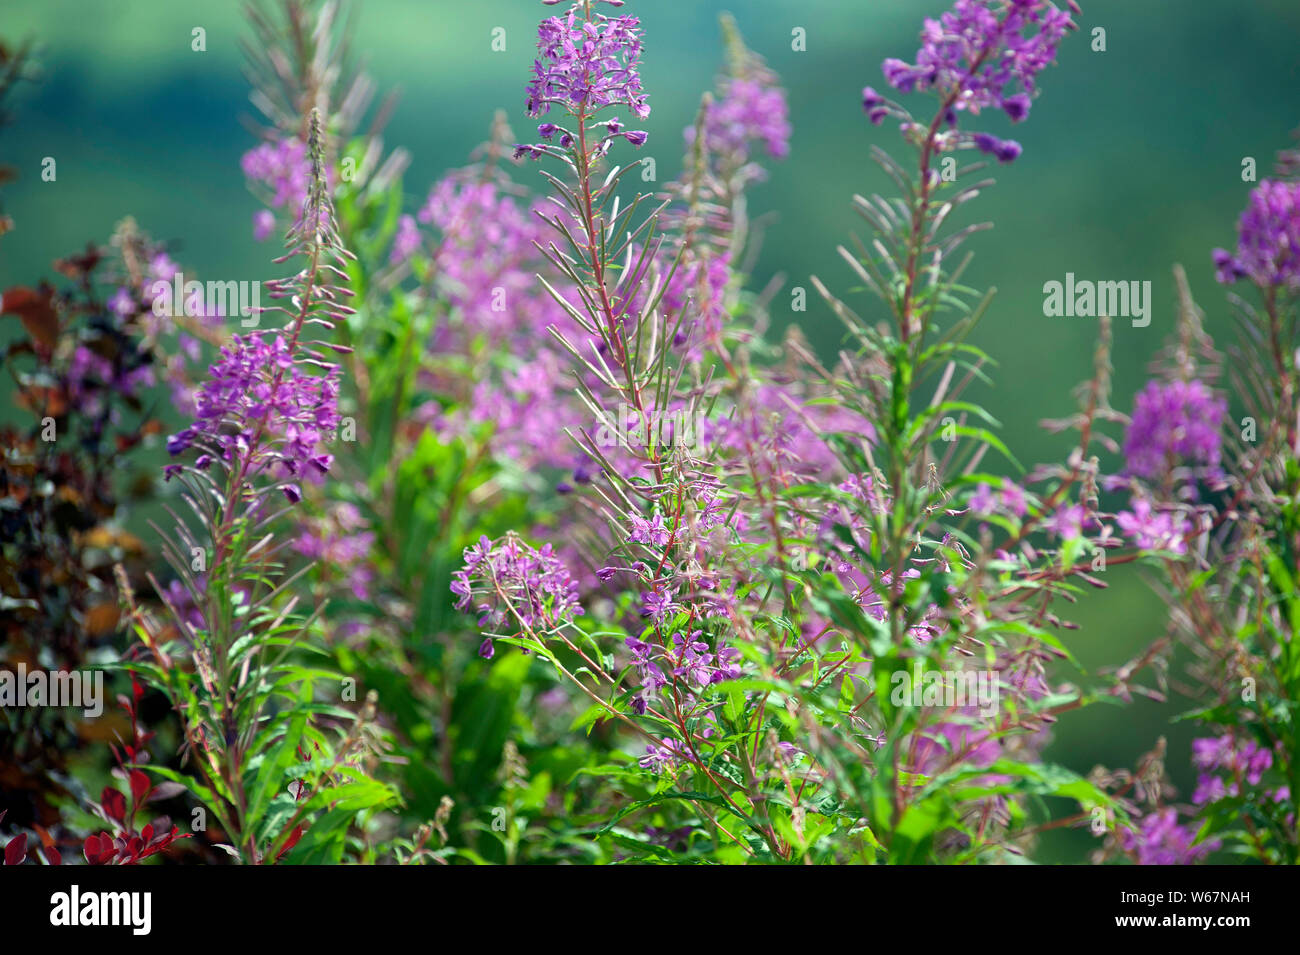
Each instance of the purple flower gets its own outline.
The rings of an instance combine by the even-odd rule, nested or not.
[[[1248,205],[1241,215],[1238,225],[1238,246],[1235,256],[1222,249],[1214,250],[1213,257],[1219,281],[1229,283],[1244,277],[1262,287],[1286,286],[1292,288],[1300,287],[1300,182],[1264,180],[1251,192]]]
[[[1122,533],[1133,540],[1139,548],[1170,551],[1177,554],[1186,553],[1186,539],[1193,527],[1186,517],[1168,512],[1153,512],[1149,501],[1144,498],[1136,498],[1131,503],[1131,510],[1118,513],[1117,522]]]
[[[971,496],[968,502],[971,511],[976,514],[985,515],[992,514],[995,509],[995,503],[994,496],[990,487],[987,483],[981,482]]]
[[[666,547],[670,539],[670,530],[665,524],[662,514],[656,512],[649,520],[634,514],[628,518],[632,528],[627,540],[632,543],[642,543],[659,548]]]
[[[390,265],[407,261],[419,249],[422,240],[414,217],[409,215],[402,215],[399,220],[389,258]]]
[[[271,194],[270,204],[276,208],[286,205],[296,214],[305,200],[310,182],[311,166],[306,144],[297,138],[287,138],[274,142],[264,143],[245,153],[241,159],[241,167],[246,177],[268,188]]]
[[[1021,155],[1022,148],[1018,142],[1011,140],[1001,140],[989,134],[983,133],[976,133],[971,140],[982,153],[994,155],[1000,163],[1011,163]]]
[[[868,115],[869,121],[874,125],[879,125],[889,113],[885,98],[868,85],[862,92],[862,100],[864,112]]]
[[[1229,733],[1219,737],[1198,738],[1192,741],[1192,764],[1201,770],[1211,770],[1230,765],[1233,758],[1234,750],[1233,738]]]
[[[655,624],[662,624],[667,617],[682,608],[673,601],[674,592],[670,589],[662,591],[653,591],[643,595],[643,615],[650,618]]]
[[[980,109],[991,106],[1004,109],[1013,119],[1022,118],[1028,109],[1028,95],[1034,93],[1036,75],[1053,62],[1060,40],[1074,27],[1069,14],[1045,0],[956,0],[952,9],[938,20],[926,19],[922,32],[922,43],[915,66],[896,60],[886,60],[884,71],[889,84],[902,91],[934,89],[954,99],[954,108],[978,113]]]
[[[1063,539],[1072,539],[1081,536],[1087,515],[1083,505],[1062,505],[1044,524],[1045,529]]]
[[[943,721],[916,737],[911,753],[914,769],[919,772],[931,774],[962,762],[976,768],[983,768],[995,762],[1002,754],[1001,744],[988,730],[967,722]]]
[[[673,675],[684,678],[701,686],[705,686],[713,682],[714,669],[712,665],[715,658],[703,638],[702,631],[694,631],[688,638],[679,633],[673,635],[671,657],[674,663]]]
[[[743,672],[739,662],[742,657],[741,651],[732,647],[720,646],[715,655],[716,666],[711,676],[711,682],[715,683],[730,679],[737,679],[742,676]]]
[[[925,19],[915,65],[891,57],[881,67],[887,83],[901,92],[934,91],[947,106],[947,122],[955,127],[960,110],[976,115],[986,108],[1000,108],[1013,123],[1023,121],[1029,112],[1038,74],[1053,62],[1061,39],[1076,26],[1067,13],[1046,0],[959,0],[937,20]],[[1020,144],[980,133],[972,140],[981,151],[995,155],[1000,162],[1011,162],[1021,154]],[[882,97],[869,87],[863,93],[864,106],[872,123],[877,123],[889,112]]]
[[[1136,853],[1138,865],[1189,865],[1201,860],[1222,844],[1216,839],[1195,844],[1195,833],[1191,826],[1178,826],[1176,809],[1168,808],[1150,813],[1140,823],[1138,829],[1122,829],[1120,835],[1121,843],[1127,851]]]
[[[1123,450],[1126,457],[1128,473],[1150,479],[1162,477],[1180,461],[1204,466],[1211,475],[1217,473],[1220,460],[1221,438],[1220,429],[1227,412],[1226,400],[1215,395],[1204,383],[1195,380],[1164,383],[1153,380],[1137,396],[1131,422],[1125,436]]]
[[[532,117],[545,116],[554,105],[573,114],[590,115],[605,106],[624,105],[640,118],[648,117],[650,110],[643,93],[638,68],[642,46],[638,18],[631,16],[607,17],[596,13],[590,21],[583,19],[576,4],[565,16],[545,18],[538,27],[538,55],[533,68],[534,79],[527,86],[527,112]]]
[[[746,75],[735,77],[726,81],[720,98],[709,105],[704,118],[705,147],[715,156],[722,157],[729,166],[738,167],[748,161],[752,142],[761,142],[774,160],[788,157],[791,133],[786,96],[772,73],[761,66],[750,68]],[[697,129],[692,125],[684,131],[687,145],[693,144]]]
[[[1014,482],[1004,480],[1000,491],[1000,504],[1004,511],[1016,517],[1023,517],[1027,512],[1027,506],[1024,489]]]
[[[679,741],[671,739],[664,739],[661,746],[647,745],[646,754],[639,759],[639,765],[643,768],[658,772],[674,767],[680,763],[685,757],[685,749]]]
[[[143,285],[146,290],[150,289],[156,281],[171,282],[180,270],[176,263],[170,259],[165,252],[159,252],[152,256],[148,264],[147,277]]]
[[[1194,804],[1201,805],[1217,802],[1231,795],[1236,795],[1235,786],[1230,791],[1221,777],[1209,774],[1199,774],[1197,785],[1192,797]]]
[[[1260,746],[1252,739],[1245,740],[1239,745],[1231,732],[1220,736],[1194,739],[1192,743],[1192,763],[1199,770],[1197,786],[1192,800],[1199,805],[1216,802],[1225,798],[1239,796],[1239,779],[1252,786],[1260,785],[1264,775],[1273,766],[1273,754],[1271,750]],[[1223,772],[1225,776],[1214,775],[1215,771]]]
[[[430,226],[437,234],[435,263],[441,292],[462,315],[467,340],[485,334],[494,345],[515,332],[555,324],[565,328],[566,314],[544,290],[539,290],[535,277],[542,268],[536,246],[550,241],[546,226],[529,208],[501,189],[498,183],[452,174],[436,182],[416,216],[418,222]],[[438,341],[440,351],[450,343]]]
[[[453,573],[450,589],[457,596],[456,609],[467,609],[472,599],[479,596],[480,624],[494,627],[513,624],[550,630],[584,612],[578,602],[578,585],[563,562],[556,556],[550,543],[534,549],[512,532],[495,541],[482,536],[478,543],[465,549],[463,568]]]
[[[296,361],[285,338],[278,334],[268,340],[261,332],[244,337],[234,336],[209,370],[209,377],[195,396],[197,410],[194,424],[169,438],[168,450],[174,457],[195,444],[218,450],[228,465],[240,454],[254,453],[246,474],[251,475],[271,465],[285,478],[328,471],[332,459],[320,446],[338,429],[339,368],[327,364],[319,374],[320,362]],[[292,501],[294,492],[285,491]]]
[[[275,216],[270,210],[264,209],[254,213],[254,225],[253,232],[255,241],[265,241],[273,233],[275,226]]]
[[[366,523],[356,505],[343,502],[332,505],[326,517],[305,519],[299,522],[297,536],[292,545],[297,552],[314,561],[324,561],[331,569],[331,574],[337,574],[346,579],[354,596],[361,601],[369,598],[375,572],[368,559],[375,541],[375,534],[365,529]]]
[[[138,304],[135,299],[125,287],[119,287],[107,303],[109,309],[119,316],[124,317],[134,314],[138,309]]]
[[[1021,93],[1005,98],[1002,103],[1002,107],[1012,122],[1019,122],[1027,117],[1031,104],[1031,99],[1027,94]]]
[[[730,252],[714,255],[687,254],[671,276],[664,292],[662,302],[667,312],[674,316],[691,305],[684,323],[686,328],[684,341],[689,341],[688,357],[695,358],[702,357],[704,346],[719,346],[729,318],[726,295],[732,279]]]
[[[653,661],[664,654],[656,653],[656,649],[649,644],[636,638],[629,637],[624,641],[632,654],[632,663],[640,678],[642,690],[634,699],[633,706],[639,713],[643,713],[656,692],[669,682],[662,669]]]
[[[1244,768],[1247,781],[1252,785],[1258,785],[1264,773],[1272,766],[1273,760],[1272,751],[1261,747],[1253,741],[1248,741],[1243,747],[1239,754],[1239,758],[1244,762]]]

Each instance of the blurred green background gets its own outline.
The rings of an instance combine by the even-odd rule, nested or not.
[[[1236,219],[1250,186],[1241,179],[1242,157],[1255,157],[1264,176],[1300,121],[1300,4],[1293,0],[1086,0],[1079,33],[1068,38],[1028,121],[1013,131],[1026,153],[968,213],[997,227],[974,240],[970,285],[998,285],[999,293],[975,340],[1001,362],[995,387],[975,393],[1003,423],[1008,442],[1023,463],[1060,458],[1066,445],[1037,428],[1038,419],[1071,411],[1070,388],[1090,373],[1095,319],[1044,318],[1042,284],[1074,272],[1080,279],[1152,281],[1155,307],[1149,328],[1116,323],[1116,405],[1126,409],[1175,317],[1171,264],[1183,261],[1212,331],[1226,342],[1230,330],[1222,289],[1213,281],[1209,250],[1233,242]],[[55,258],[106,238],[120,218],[131,213],[151,235],[174,242],[174,258],[210,279],[268,279],[276,246],[252,241],[251,218],[258,205],[244,187],[238,157],[254,143],[242,120],[251,117],[239,43],[245,35],[241,4],[168,0],[0,0],[0,38],[38,41],[43,75],[16,98],[17,123],[0,130],[0,160],[21,175],[3,194],[18,231],[0,240],[0,287],[36,281]],[[722,60],[717,13],[731,10],[749,44],[781,74],[789,91],[794,136],[792,154],[751,197],[753,215],[772,214],[752,285],[784,274],[787,286],[808,286],[811,273],[845,293],[854,282],[833,248],[864,224],[848,210],[852,194],[887,190],[888,183],[866,156],[870,144],[899,147],[894,128],[868,126],[858,104],[863,85],[883,86],[878,65],[887,55],[912,59],[922,18],[945,10],[943,0],[690,0],[642,0],[623,9],[642,16],[647,39],[643,77],[653,108],[645,154],[656,157],[661,183],[678,173],[684,128]],[[432,181],[484,139],[494,108],[505,108],[520,139],[528,135],[522,91],[532,59],[534,25],[545,9],[535,0],[365,0],[355,4],[354,48],[382,90],[402,89],[386,141],[411,149],[409,209],[414,212]],[[1170,738],[1169,768],[1185,799],[1190,793],[1187,727],[1168,724],[1181,705],[1138,702],[1129,708],[1097,708],[1063,718],[1048,756],[1084,772],[1097,763],[1127,767],[1163,733]],[[1107,574],[1113,586],[1068,612],[1083,628],[1066,637],[1085,667],[1122,663],[1163,632],[1161,605],[1136,572],[1117,567]],[[811,295],[809,311],[796,318],[819,349],[830,353],[840,340],[839,326]],[[1090,844],[1086,832],[1050,836],[1048,859],[1078,859]],[[56,158],[57,182],[41,182],[41,161]],[[207,52],[191,51],[191,29],[205,28]],[[506,29],[506,52],[491,51],[491,31]],[[790,321],[785,292],[776,299],[776,321]],[[1096,27],[1106,30],[1106,52],[1090,49]],[[806,52],[791,49],[795,27],[806,30]],[[985,115],[989,131],[1007,136],[1007,122]],[[870,316],[878,306],[857,295],[849,300]]]

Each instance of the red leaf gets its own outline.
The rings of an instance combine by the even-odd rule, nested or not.
[[[51,865],[61,865],[61,855],[57,849],[51,846],[47,846],[43,850],[47,862]]]
[[[142,771],[132,769],[129,776],[131,792],[135,805],[139,806],[146,801],[151,787],[150,782],[146,774]]]
[[[110,786],[105,786],[101,796],[101,806],[106,814],[112,819],[121,822],[125,816],[126,808],[124,795],[118,790]]]
[[[7,844],[4,851],[4,865],[17,865],[24,861],[26,856],[26,845],[27,837],[26,833],[21,833]]]
[[[296,845],[301,838],[304,832],[304,828],[301,824],[296,826],[276,855],[276,861],[283,857],[286,853]]]
[[[92,865],[99,864],[99,859],[101,855],[100,838],[98,834],[92,834],[85,839],[83,846],[83,852],[88,863]]]
[[[5,291],[0,298],[0,314],[16,314],[32,339],[48,350],[52,350],[58,340],[59,328],[58,316],[52,305],[53,290],[47,286],[35,291],[25,287],[14,287]]]
[[[88,862],[93,865],[102,865],[110,863],[117,853],[117,847],[112,837],[106,831],[98,834],[93,834],[86,839],[83,850]]]
[[[41,840],[42,846],[48,848],[54,845],[54,841],[45,828],[37,823],[32,826],[37,833]]]

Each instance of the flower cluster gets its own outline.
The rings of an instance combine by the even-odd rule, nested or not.
[[[296,219],[306,199],[311,179],[311,162],[306,143],[295,137],[287,137],[276,141],[263,143],[244,154],[241,160],[241,167],[246,178],[266,192],[268,204],[273,208],[285,208],[291,218]],[[260,210],[254,216],[254,236],[259,242],[268,238],[275,226],[275,216],[268,210]]]
[[[235,336],[209,370],[210,376],[196,395],[197,413],[195,423],[168,439],[168,450],[174,457],[196,444],[203,450],[195,464],[202,470],[212,464],[211,450],[216,450],[227,464],[233,464],[237,456],[260,446],[263,438],[271,438],[262,460],[248,464],[248,474],[270,463],[276,464],[282,477],[297,478],[328,472],[333,457],[320,447],[337,430],[340,420],[337,408],[339,369],[327,364],[320,375],[309,370],[309,362],[295,357],[293,345],[279,334],[268,339],[258,332],[245,337]],[[282,490],[291,501],[298,501],[301,492],[295,484],[286,484]]]
[[[439,233],[434,260],[439,281],[452,305],[460,310],[468,336],[484,334],[495,344],[516,331],[531,333],[563,318],[564,313],[549,296],[537,293],[535,277],[538,270],[536,244],[545,238],[543,227],[530,208],[503,190],[499,183],[490,179],[479,181],[453,175],[436,182],[416,217],[419,222],[432,227]],[[414,243],[399,231],[398,241],[405,247]]]
[[[1180,463],[1202,465],[1210,475],[1217,472],[1221,455],[1221,426],[1227,413],[1226,400],[1215,394],[1200,380],[1161,382],[1153,379],[1137,396],[1131,422],[1126,432],[1123,447],[1128,473],[1150,479],[1162,477]]]
[[[859,414],[837,405],[816,402],[816,395],[802,395],[793,384],[771,382],[758,385],[734,415],[719,415],[704,438],[705,442],[749,458],[757,473],[777,483],[788,485],[802,479],[810,479],[835,467],[837,460],[830,440],[837,434],[851,434],[872,442],[875,436],[873,426]]]
[[[650,744],[646,745],[646,754],[639,758],[638,763],[641,768],[660,773],[673,768],[689,758],[685,745],[678,740],[666,737],[659,745]]]
[[[1000,108],[1013,123],[1023,121],[1030,111],[1037,74],[1053,62],[1060,42],[1066,33],[1076,27],[1070,14],[1047,0],[956,0],[952,9],[937,20],[926,19],[915,65],[892,57],[885,60],[881,68],[888,84],[899,92],[934,91],[944,104],[943,120],[955,128],[960,110],[977,116],[983,108]],[[1022,152],[1019,144],[979,132],[968,139],[972,145],[1006,163],[1014,160]],[[863,89],[863,104],[873,124],[899,111],[873,88]],[[1079,12],[1074,0],[1069,0],[1070,12]]]
[[[420,247],[422,240],[415,218],[409,215],[404,215],[400,217],[390,254],[389,264],[396,264],[407,261]]]
[[[786,94],[769,71],[759,70],[750,75],[732,78],[725,82],[721,99],[711,102],[705,111],[704,122],[705,146],[712,155],[726,158],[729,164],[740,166],[748,160],[753,142],[761,142],[772,159],[785,159],[789,154],[791,130]],[[686,144],[693,145],[696,135],[695,126],[688,126],[685,131]]]
[[[638,18],[633,16],[609,17],[597,14],[590,20],[580,17],[580,5],[575,4],[564,17],[550,17],[540,23],[538,34],[538,57],[533,66],[534,79],[527,86],[527,113],[535,119],[548,114],[554,105],[576,115],[588,116],[602,108],[617,105],[626,106],[637,118],[647,118],[650,113],[638,71],[642,45]],[[548,140],[556,132],[554,124],[541,124],[538,133]],[[624,135],[638,145],[631,133],[623,133],[620,128],[610,128],[610,133]],[[637,136],[643,144],[645,134],[639,132]]]
[[[1024,517],[1027,512],[1027,505],[1024,489],[1019,485],[1009,480],[1004,480],[996,496],[988,483],[980,482],[967,502],[974,514],[981,515],[1002,514],[1019,518]]]
[[[1195,829],[1190,825],[1179,825],[1177,811],[1171,807],[1150,813],[1142,819],[1137,829],[1121,829],[1120,840],[1125,850],[1135,854],[1139,865],[1189,865],[1201,860],[1221,845],[1216,839],[1197,843]]]
[[[732,278],[730,254],[725,253],[714,255],[692,255],[671,275],[661,301],[670,316],[676,316],[690,303],[694,306],[688,314],[697,317],[695,322],[684,322],[684,327],[679,333],[679,344],[687,344],[688,355],[693,358],[701,358],[704,346],[717,346],[721,340],[727,317],[726,293]]]
[[[742,673],[739,663],[741,655],[738,650],[720,644],[715,652],[705,640],[703,631],[696,630],[687,635],[675,633],[665,648],[633,637],[626,638],[625,643],[632,656],[632,665],[640,680],[642,690],[632,701],[632,709],[639,714],[643,714],[660,689],[678,680],[688,687],[701,688],[739,677]]]
[[[332,507],[328,516],[302,521],[293,545],[296,552],[345,577],[354,596],[360,600],[368,599],[375,574],[374,568],[367,558],[375,543],[375,535],[366,528],[365,520],[355,505],[341,501]]]
[[[446,438],[465,433],[470,424],[492,424],[492,451],[516,461],[572,469],[575,455],[569,442],[554,440],[554,436],[583,423],[572,396],[572,379],[552,340],[549,328],[572,329],[572,319],[535,278],[546,274],[555,286],[562,284],[542,260],[537,246],[548,240],[536,206],[529,206],[508,191],[508,183],[492,178],[476,178],[462,173],[447,176],[434,185],[416,218],[435,231],[433,263],[438,292],[457,313],[458,321],[439,324],[429,347],[438,354],[470,355],[484,345],[512,358],[499,375],[485,376],[476,383],[465,407],[445,416],[440,406],[426,409]],[[402,237],[400,230],[392,252],[396,258]],[[418,231],[409,241],[412,248],[420,242]]]
[[[1251,192],[1248,205],[1241,215],[1238,226],[1238,247],[1235,255],[1221,249],[1214,250],[1213,257],[1219,281],[1229,284],[1245,277],[1262,288],[1279,286],[1295,289],[1300,287],[1300,182],[1265,180]]]
[[[1249,739],[1240,742],[1230,733],[1215,737],[1199,738],[1192,741],[1192,763],[1199,772],[1196,791],[1192,800],[1198,804],[1213,802],[1239,794],[1239,783],[1243,781],[1251,786],[1257,786],[1273,764],[1273,752]],[[1225,773],[1227,778],[1215,775],[1216,771]]]
[[[1184,515],[1166,511],[1155,511],[1146,498],[1139,497],[1132,500],[1131,509],[1119,513],[1116,518],[1120,531],[1138,547],[1146,550],[1169,551],[1178,554],[1186,553],[1186,539],[1192,529],[1192,524]]]
[[[1001,742],[986,728],[979,724],[967,713],[967,721],[943,720],[912,740],[909,764],[914,771],[927,775],[934,775],[960,763],[976,768],[984,768],[995,762],[1002,754]]]
[[[554,553],[552,545],[533,548],[512,532],[495,541],[485,536],[464,551],[464,566],[453,574],[451,589],[457,596],[455,607],[464,610],[476,597],[481,626],[498,627],[515,624],[525,628],[550,629],[584,612],[578,601],[578,586],[566,566]],[[482,656],[490,658],[494,651],[490,636],[479,649]]]
[[[151,387],[155,382],[154,370],[150,365],[142,362],[138,354],[130,354],[126,363],[118,364],[85,345],[78,345],[74,350],[68,364],[67,375],[69,398],[80,406],[88,417],[99,417],[105,406],[104,397],[108,391],[128,400],[134,400],[141,389]]]

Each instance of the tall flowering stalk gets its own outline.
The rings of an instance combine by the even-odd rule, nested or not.
[[[1032,767],[1056,713],[1085,705],[1101,693],[1128,693],[1124,684],[1053,702],[1048,667],[1068,653],[1052,629],[1072,626],[1051,612],[1056,598],[1072,599],[1079,581],[1104,588],[1097,570],[1136,559],[1143,551],[1107,554],[1123,544],[1099,501],[1093,443],[1101,439],[1100,424],[1120,418],[1109,406],[1109,342],[1104,325],[1093,378],[1080,389],[1080,412],[1052,429],[1078,429],[1081,438],[1065,464],[1031,470],[1023,485],[977,470],[991,448],[1016,464],[983,410],[960,397],[988,359],[964,340],[990,304],[991,294],[977,300],[959,282],[967,260],[956,253],[979,225],[948,231],[948,217],[991,183],[974,179],[981,165],[959,166],[958,153],[971,149],[1010,163],[1022,153],[1019,144],[963,128],[962,115],[1000,108],[1013,123],[1026,119],[1040,72],[1053,60],[1058,43],[1074,26],[1069,14],[1050,3],[959,0],[950,12],[925,24],[915,65],[887,59],[883,68],[887,82],[901,93],[928,92],[938,101],[931,119],[920,118],[868,86],[862,103],[873,125],[893,116],[916,156],[914,173],[876,147],[872,155],[902,192],[902,199],[858,198],[855,208],[873,228],[874,238],[840,254],[892,314],[892,327],[875,326],[813,279],[859,345],[859,363],[835,380],[843,405],[874,424],[874,440],[845,448],[858,479],[836,517],[860,549],[833,557],[866,613],[860,644],[870,658],[872,695],[858,704],[871,710],[875,744],[869,748],[870,825],[894,859],[913,859],[945,845],[960,858],[1025,850],[1033,829],[1017,834],[1018,794],[1057,791],[1048,780],[1057,770]],[[996,674],[1002,697],[996,712],[914,706],[889,688],[899,671],[962,671],[978,662]],[[1081,785],[1075,792],[1084,818],[1095,810],[1114,820],[1117,805],[1101,790]]]
[[[1288,712],[1300,691],[1296,557],[1300,551],[1300,447],[1297,443],[1297,397],[1300,393],[1296,332],[1300,295],[1300,187],[1294,180],[1294,163],[1284,153],[1276,176],[1255,187],[1239,220],[1236,250],[1215,249],[1211,258],[1220,282],[1250,286],[1250,296],[1231,296],[1241,335],[1225,360],[1206,333],[1181,271],[1179,330],[1154,367],[1155,377],[1138,397],[1129,433],[1127,482],[1146,510],[1174,516],[1184,526],[1187,557],[1164,565],[1172,629],[1190,652],[1190,693],[1199,705],[1188,715],[1206,726],[1209,735],[1194,740],[1190,759],[1198,777],[1184,829],[1269,865],[1300,862],[1295,795],[1300,789],[1300,740]],[[1225,373],[1241,417],[1229,425],[1226,400],[1212,390]]]
[[[167,476],[183,484],[182,498],[198,522],[178,521],[162,547],[181,583],[181,592],[164,598],[173,619],[165,623],[129,603],[145,654],[129,667],[167,694],[180,717],[193,777],[154,770],[187,786],[224,831],[227,850],[242,863],[276,862],[297,845],[304,858],[336,857],[347,831],[334,826],[317,830],[310,825],[313,815],[356,786],[368,787],[364,804],[380,806],[391,797],[382,785],[366,782],[365,765],[374,742],[361,717],[339,705],[341,678],[303,664],[320,606],[305,618],[296,614],[295,575],[284,576],[283,553],[291,539],[277,531],[286,507],[299,503],[305,486],[329,473],[333,458],[325,447],[338,426],[339,370],[334,358],[348,349],[318,337],[352,310],[343,303],[349,254],[339,242],[324,171],[324,133],[319,112],[312,110],[309,127],[310,179],[298,218],[286,241],[288,253],[276,261],[300,260],[301,268],[288,279],[269,283],[269,297],[282,302],[264,311],[284,318],[283,327],[234,337],[221,349],[196,397],[196,421],[167,441],[172,456],[195,454],[192,463],[168,465]]]

